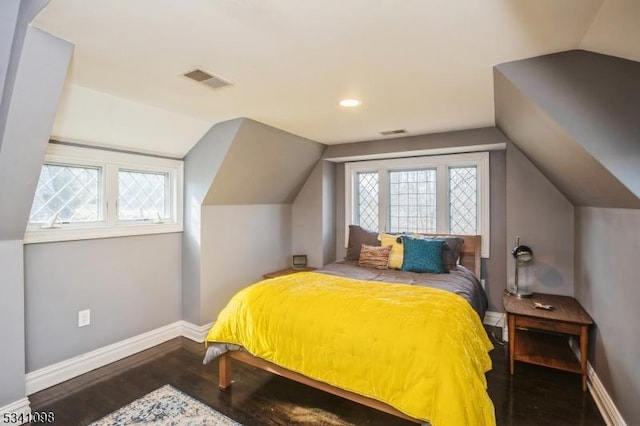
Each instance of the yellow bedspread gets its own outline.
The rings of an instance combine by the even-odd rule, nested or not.
[[[304,272],[263,281],[246,288],[237,293],[221,313],[207,336],[207,342],[221,342],[241,345],[254,355],[317,380],[382,401],[415,418],[429,421],[434,426],[495,425],[493,405],[486,392],[485,372],[492,368],[488,352],[492,347],[478,315],[463,298],[443,290],[399,284],[369,282],[309,272]]]

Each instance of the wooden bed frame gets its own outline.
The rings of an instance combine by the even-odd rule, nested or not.
[[[406,415],[390,405],[375,399],[364,396],[353,392],[347,391],[287,369],[243,351],[229,351],[219,357],[219,388],[224,390],[230,387],[232,383],[232,359],[239,361],[244,363],[312,387],[387,413],[413,422],[418,424],[427,425],[424,421]],[[474,272],[475,276],[480,280],[481,256],[480,258],[481,241],[480,236],[450,235],[459,237],[464,239],[464,244],[461,253],[459,263]]]

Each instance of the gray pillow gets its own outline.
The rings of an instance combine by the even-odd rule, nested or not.
[[[447,236],[443,235],[444,236],[439,236],[433,237],[434,239],[443,240],[447,243],[446,244],[442,252],[443,265],[446,272],[453,270],[457,270],[457,266],[461,250],[464,242],[463,238]]]
[[[357,225],[349,225],[349,237],[347,249],[346,260],[359,260],[360,256],[361,247],[363,244],[371,246],[379,246],[382,244],[378,239],[378,233],[364,229]]]

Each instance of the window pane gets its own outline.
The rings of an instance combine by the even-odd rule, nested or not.
[[[477,168],[475,167],[463,167],[449,168],[450,204],[450,232],[455,234],[472,235],[477,234]]]
[[[435,233],[437,228],[436,221],[437,217],[436,192],[436,169],[425,169],[424,170],[396,171],[389,172],[389,232],[406,232]]]
[[[379,189],[379,177],[377,172],[366,172],[362,173],[357,173],[357,195],[356,200],[357,204],[356,209],[356,224],[366,229],[376,231],[379,229],[378,223]]]
[[[120,170],[118,174],[119,184],[118,213],[118,220],[153,220],[164,219],[168,217],[167,200],[167,190],[169,182],[169,176],[165,173],[158,173]]]
[[[57,214],[56,222],[84,222],[100,220],[98,202],[98,188],[100,172],[99,168],[44,164],[41,171],[29,219],[29,223],[49,223]]]

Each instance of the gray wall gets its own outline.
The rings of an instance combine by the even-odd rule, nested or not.
[[[446,150],[459,147],[473,147],[503,143],[507,141],[504,135],[497,129],[493,127],[481,128],[403,137],[382,139],[362,142],[331,145],[325,151],[323,158],[334,161],[352,161],[356,158],[366,156],[375,156],[379,158],[396,158],[404,156],[429,155],[421,152],[428,150]]]
[[[308,265],[316,267],[321,267],[325,265],[324,256],[323,229],[324,202],[323,197],[323,166],[324,160],[319,160],[300,191],[292,205],[292,253],[297,254],[306,254],[308,257]]]
[[[234,294],[243,288],[262,279],[262,274],[284,268],[290,265],[291,247],[291,204],[270,204],[264,205],[219,206],[202,206],[202,244],[201,248],[202,264],[201,299],[199,323],[204,324],[215,320],[218,314]]]
[[[217,172],[241,124],[242,119],[237,119],[214,125],[189,152],[184,159],[184,220],[182,242],[182,318],[194,324],[201,324],[201,316],[200,303],[201,297],[201,240],[202,204]]]
[[[522,153],[515,145],[508,143],[507,148],[506,192],[507,224],[507,276],[508,288],[514,285],[515,265],[510,251],[515,243],[516,236],[521,237],[521,243],[530,246],[534,253],[534,262],[520,268],[520,284],[530,285],[533,291],[556,294],[573,295],[574,290],[573,277],[574,251],[574,207],[564,196]]]
[[[503,312],[502,298],[506,283],[506,263],[508,259],[504,254],[508,246],[506,235],[507,212],[506,207],[506,151],[491,151],[489,156],[490,168],[490,229],[491,255],[490,259],[482,259],[482,276],[485,280],[485,288],[489,301],[489,311]]]
[[[344,158],[348,155],[356,158],[369,155],[404,156],[408,153],[434,149],[456,149],[460,153],[462,147],[468,147],[472,150],[481,145],[506,144],[508,141],[500,131],[494,128],[476,129],[402,138],[330,146],[325,152],[325,157],[334,158]],[[485,280],[486,289],[490,304],[489,310],[502,311],[502,294],[506,286],[505,264],[506,260],[505,246],[506,222],[505,211],[505,153],[500,151],[490,151],[491,221],[491,257],[482,261],[482,276]],[[345,222],[344,163],[337,163],[335,173],[335,225],[336,259],[342,259],[345,255]]]
[[[23,251],[22,241],[0,241],[0,324],[0,339],[4,342],[0,351],[0,407],[16,402],[25,397],[25,350],[24,345],[25,341],[24,322]]]
[[[334,205],[335,195],[335,164],[324,160],[319,160],[292,205],[292,254],[307,254],[309,266],[320,267],[335,261],[335,209]]]
[[[637,327],[640,322],[640,310],[638,304],[640,293],[636,263],[640,252],[640,210],[593,208],[582,207],[576,209],[575,245],[576,249],[575,276],[575,296],[595,320],[595,326],[591,336],[589,360],[628,425],[640,425],[640,370],[637,365],[640,358],[640,334]]]
[[[180,287],[181,281],[181,234],[175,233],[153,235],[25,245],[25,267],[26,367],[28,372],[59,362],[166,325],[181,319]],[[91,326],[77,328],[78,310],[91,309]]]
[[[336,184],[335,180],[336,176],[336,166],[333,162],[323,161],[322,191],[323,201],[323,208],[322,227],[324,255],[323,259],[325,264],[336,261],[335,242],[336,232],[335,234],[336,224],[335,208],[336,196],[335,190]]]
[[[36,29],[28,27],[28,24],[47,1],[17,1],[7,0],[0,5],[1,36],[0,51],[0,205],[5,208],[0,209],[0,323],[0,341],[11,343],[3,346],[0,364],[0,407],[16,402],[25,397],[25,354],[23,250],[22,241],[36,185],[72,51],[72,45]]]

